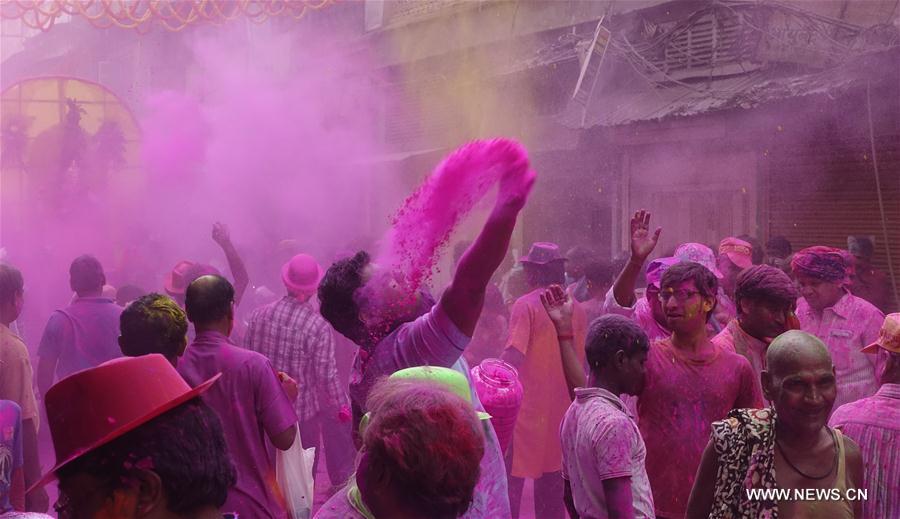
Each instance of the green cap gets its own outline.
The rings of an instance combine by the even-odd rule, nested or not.
[[[399,370],[392,374],[389,378],[394,379],[406,379],[432,381],[436,382],[446,387],[452,392],[472,405],[471,390],[466,377],[460,372],[450,368],[429,366],[417,366]],[[475,410],[480,420],[486,420],[492,417],[487,413]]]

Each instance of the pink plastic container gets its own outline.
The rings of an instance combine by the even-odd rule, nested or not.
[[[476,392],[486,412],[492,416],[491,421],[496,433],[502,452],[506,451],[512,439],[513,432],[522,401],[523,395],[523,388],[518,376],[517,370],[511,365],[499,359],[490,358],[483,361],[470,370]]]

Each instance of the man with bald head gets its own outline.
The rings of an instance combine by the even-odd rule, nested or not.
[[[274,493],[270,482],[275,480],[275,449],[288,450],[295,440],[297,416],[291,402],[297,398],[296,382],[274,370],[269,360],[261,354],[235,346],[228,340],[234,324],[234,288],[225,278],[215,275],[198,277],[188,286],[185,296],[187,317],[195,326],[196,336],[179,361],[177,369],[188,383],[195,386],[221,372],[221,380],[205,394],[204,401],[216,411],[221,419],[228,447],[237,471],[237,483],[229,492],[224,511],[237,512],[241,517],[268,518],[281,518],[286,516],[283,500]]]
[[[853,518],[861,515],[861,501],[848,499],[847,489],[863,488],[861,453],[857,444],[826,424],[837,394],[835,370],[826,345],[814,336],[800,331],[788,331],[775,339],[769,347],[766,356],[766,368],[761,375],[763,390],[772,407],[765,409],[743,409],[732,411],[728,419],[713,423],[713,433],[703,455],[689,503],[687,518],[721,517],[752,518],[777,514],[781,518],[799,517]],[[838,499],[796,500],[795,489],[818,491]],[[751,495],[749,490],[788,489],[787,495]]]

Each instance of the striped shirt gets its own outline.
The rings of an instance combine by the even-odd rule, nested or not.
[[[867,499],[863,503],[863,519],[900,518],[900,451],[897,447],[900,443],[900,384],[883,384],[875,395],[843,406],[836,410],[828,422],[830,426],[840,428],[843,433],[856,441],[860,447],[865,466],[864,477],[865,487],[868,491]]]
[[[244,344],[246,348],[268,357],[276,369],[285,372],[298,382],[299,395],[294,405],[300,422],[307,421],[324,409],[336,409],[349,404],[345,389],[341,387],[336,365],[334,331],[319,313],[317,305],[313,301],[301,302],[291,296],[286,296],[280,300],[255,310],[250,317]]]
[[[877,340],[884,318],[884,314],[870,303],[847,292],[834,306],[825,309],[820,313],[815,312],[803,298],[798,299],[796,313],[803,331],[814,335],[823,341],[829,349],[836,372],[838,392],[834,407],[837,408],[844,404],[874,395],[878,388],[875,376],[875,356],[861,353],[861,349]]]

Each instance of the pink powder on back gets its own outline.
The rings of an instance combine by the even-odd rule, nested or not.
[[[460,222],[502,177],[506,170],[505,166],[527,159],[525,149],[517,142],[505,139],[490,140],[476,140],[459,148],[441,162],[412,195],[408,197],[391,219],[392,226],[386,241],[387,250],[382,252],[379,262],[390,265],[402,276],[410,290],[415,290],[429,282],[442,249],[447,243],[453,231]]]

